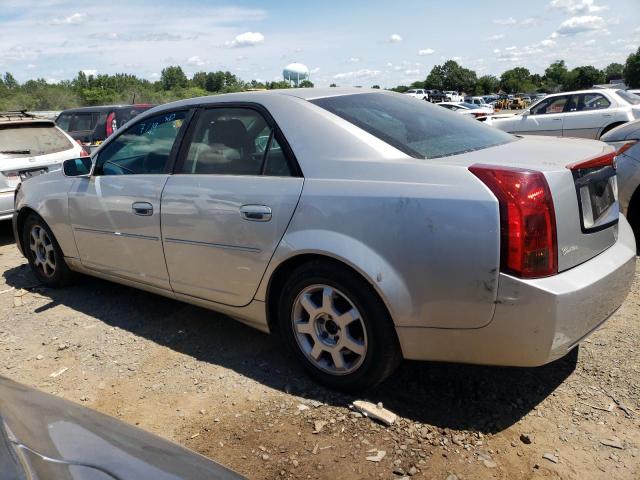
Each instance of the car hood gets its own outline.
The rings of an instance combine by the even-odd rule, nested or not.
[[[629,122],[622,125],[613,129],[606,133],[601,137],[601,140],[607,142],[618,142],[628,140],[640,140],[640,120],[636,120],[638,121]]]
[[[244,477],[196,453],[113,418],[0,377],[0,465],[3,469],[3,479],[20,479],[81,480],[87,479],[114,480],[136,479],[173,480],[192,478],[236,480]]]

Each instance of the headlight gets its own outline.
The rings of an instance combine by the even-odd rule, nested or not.
[[[8,187],[12,188],[17,187],[20,183],[21,182],[19,174],[17,171],[5,171],[0,173],[6,178],[6,183]]]

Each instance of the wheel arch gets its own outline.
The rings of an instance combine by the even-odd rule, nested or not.
[[[600,133],[598,137],[599,138],[613,129],[626,123],[628,123],[625,121],[616,121],[604,127]]]
[[[633,230],[636,237],[638,244],[640,239],[639,234],[640,236],[640,186],[636,188],[636,189],[631,197],[627,210],[627,218]]]
[[[40,218],[42,218],[37,211],[30,207],[26,206],[18,210],[18,215],[16,220],[16,224],[17,240],[19,243],[19,247],[21,251],[25,254],[26,253],[22,231],[23,229],[24,223],[30,214],[34,214]]]
[[[308,250],[304,251],[298,251],[282,259],[271,269],[263,293],[264,298],[268,325],[271,332],[277,332],[277,310],[278,300],[287,277],[298,267],[312,261],[321,261],[335,264],[347,269],[362,278],[373,290],[382,302],[395,326],[394,315],[394,310],[388,297],[387,293],[381,284],[385,278],[387,283],[395,283],[399,286],[404,287],[404,283],[394,274],[379,272],[377,276],[372,277],[369,272],[346,258],[327,251],[317,250]],[[397,279],[387,278],[391,275]],[[409,293],[405,290],[406,296]]]

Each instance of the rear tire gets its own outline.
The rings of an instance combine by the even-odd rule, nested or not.
[[[278,320],[280,330],[288,347],[317,382],[334,389],[352,392],[364,390],[380,384],[394,371],[402,360],[399,344],[392,321],[385,306],[371,286],[357,274],[336,262],[324,261],[311,261],[294,270],[282,287],[278,308]]]
[[[22,236],[25,255],[34,274],[41,283],[49,287],[61,287],[71,284],[74,278],[74,274],[69,268],[65,261],[64,256],[56,239],[52,232],[44,220],[40,217],[34,214],[30,214],[22,225]]]

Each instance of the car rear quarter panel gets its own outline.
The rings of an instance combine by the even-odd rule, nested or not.
[[[291,223],[276,252],[265,277],[269,278],[281,263],[299,254],[316,253],[337,259],[356,269],[373,285],[387,305],[396,326],[456,328],[478,328],[490,323],[496,298],[499,262],[499,230],[497,202],[485,186],[465,168],[440,165],[428,165],[421,161],[422,165],[397,165],[394,172],[413,181],[377,181],[318,179],[306,179],[301,199]],[[268,279],[259,288],[257,299],[266,299]]]

